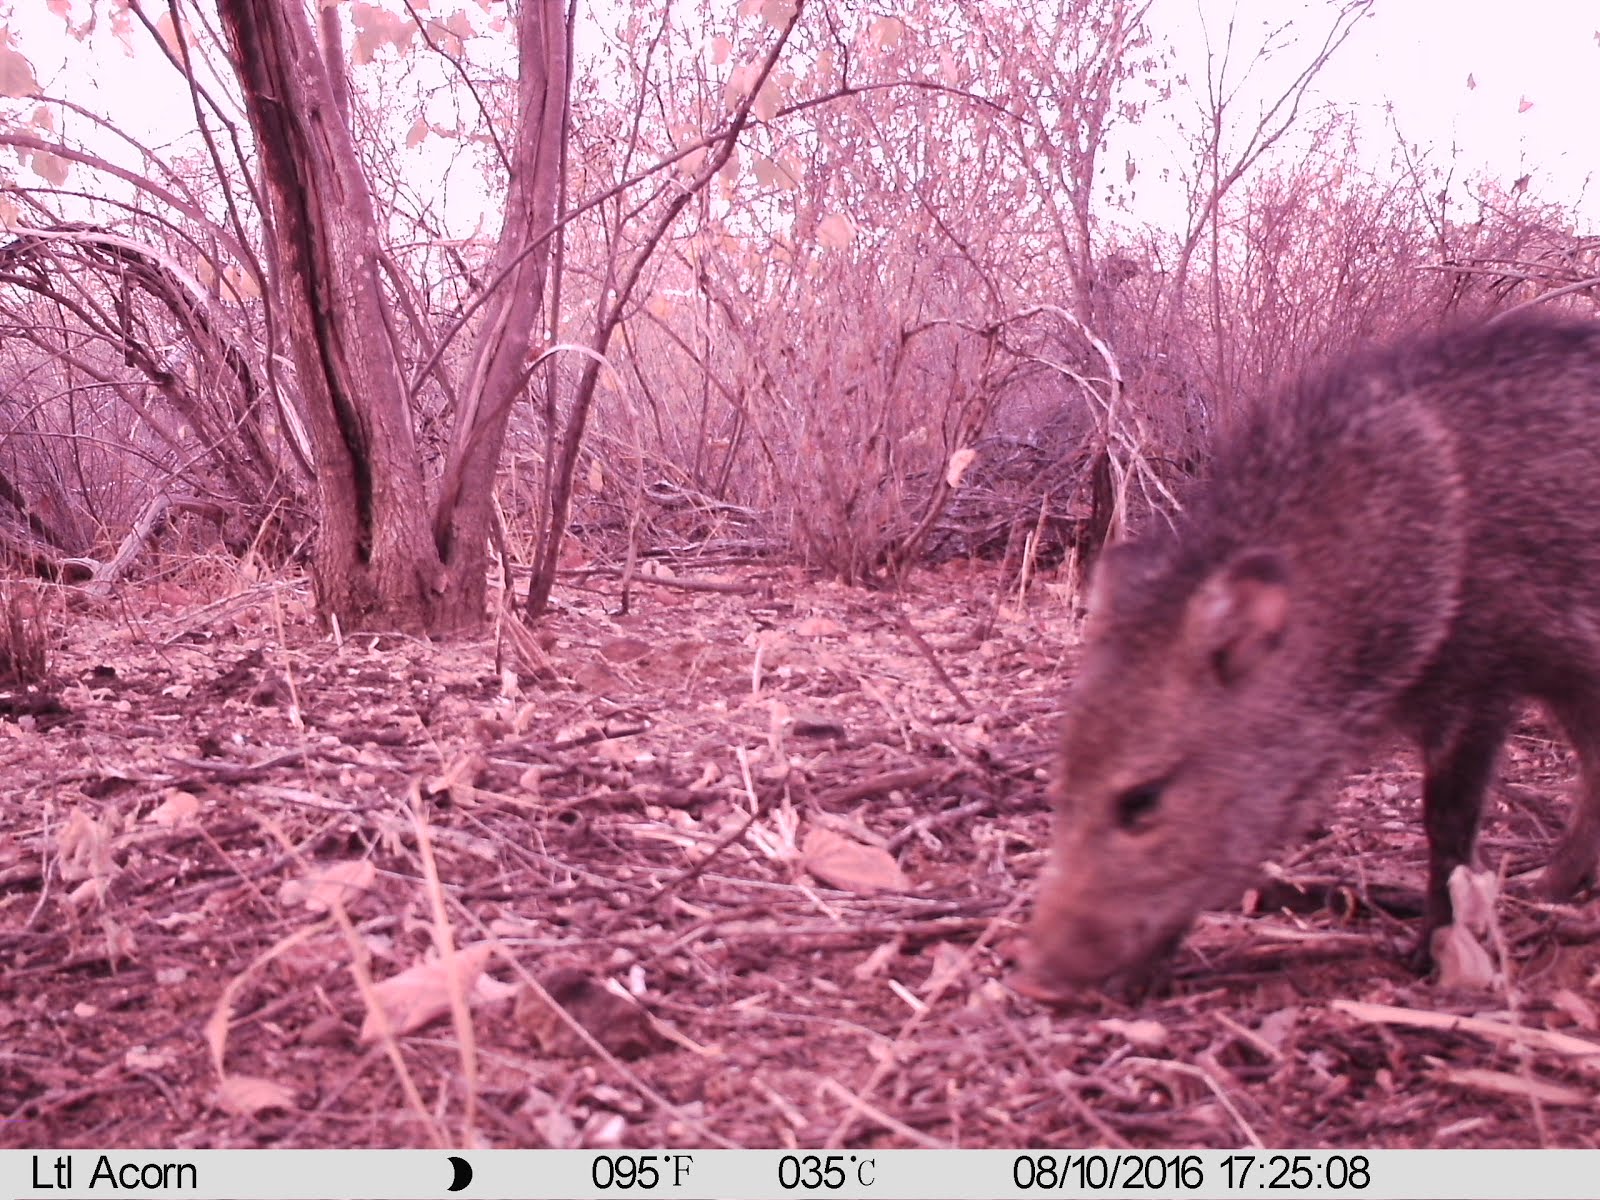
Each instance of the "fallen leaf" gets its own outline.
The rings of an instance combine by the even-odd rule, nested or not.
[[[542,991],[526,987],[518,994],[513,1018],[548,1057],[592,1057],[594,1048],[572,1028],[568,1016],[610,1053],[623,1060],[639,1058],[659,1047],[661,1041],[652,1029],[646,1013],[637,1002],[583,969],[574,967],[557,967],[540,979]],[[550,1002],[565,1011],[565,1017]]]
[[[801,864],[805,870],[823,882],[847,891],[868,895],[881,891],[907,891],[912,886],[891,854],[882,848],[864,845],[824,827],[816,826],[807,831],[801,845]]]
[[[586,691],[605,697],[614,696],[620,689],[620,681],[614,673],[600,662],[581,663],[572,673],[573,682]]]
[[[387,1016],[394,1035],[401,1035],[421,1027],[443,1015],[450,1010],[450,966],[445,959],[432,958],[421,962],[375,985],[372,995]],[[454,956],[454,965],[463,995],[469,994],[490,959],[492,947],[485,942],[459,950]],[[378,1014],[369,1010],[359,1035],[360,1042],[371,1043],[380,1035]]]
[[[837,622],[828,617],[814,616],[801,621],[795,628],[794,632],[799,636],[806,637],[815,637],[838,636],[844,633],[843,627]]]
[[[448,765],[444,773],[428,782],[426,791],[431,795],[447,793],[452,803],[462,806],[468,806],[476,800],[476,784],[487,769],[487,760],[478,750],[470,750],[460,755]]]
[[[291,1110],[296,1108],[292,1091],[275,1081],[253,1076],[233,1075],[223,1079],[217,1088],[215,1099],[218,1106],[230,1114],[240,1116],[252,1116],[268,1110]]]
[[[1448,882],[1454,922],[1477,934],[1485,933],[1493,928],[1499,892],[1498,878],[1493,872],[1458,866],[1452,872]]]
[[[1440,987],[1487,991],[1495,985],[1497,974],[1491,956],[1464,925],[1457,923],[1434,930],[1431,941],[1432,957],[1438,969],[1438,983]]]
[[[635,661],[646,656],[652,648],[650,643],[634,637],[615,637],[607,640],[600,645],[600,654],[609,662],[623,664]]]
[[[1290,1007],[1277,1010],[1264,1016],[1254,1030],[1256,1036],[1268,1045],[1276,1049],[1283,1049],[1289,1036],[1298,1022],[1300,1014],[1298,1008]]]
[[[976,451],[970,447],[963,447],[952,452],[948,462],[946,472],[946,483],[950,488],[955,489],[959,488],[965,473],[977,456]]]
[[[200,810],[200,799],[192,793],[176,789],[168,789],[160,805],[149,813],[145,819],[155,825],[170,828],[192,823]]]
[[[1157,1021],[1146,1019],[1128,1020],[1117,1018],[1107,1018],[1096,1023],[1097,1027],[1109,1033],[1122,1037],[1137,1049],[1147,1051],[1156,1049],[1165,1044],[1168,1038],[1168,1029]]]
[[[109,874],[112,868],[110,849],[113,830],[111,820],[96,821],[81,808],[74,808],[56,836],[57,851],[61,861],[61,873],[64,880],[75,881],[93,876]]]
[[[164,1051],[153,1051],[143,1046],[132,1046],[123,1053],[123,1064],[131,1070],[137,1071],[160,1072],[169,1069],[173,1064],[173,1055]]]
[[[969,968],[969,957],[966,948],[946,942],[938,942],[931,949],[933,965],[928,978],[920,990],[923,995],[932,996],[946,988]]]
[[[279,898],[285,905],[301,905],[314,912],[326,912],[331,910],[336,902],[349,905],[372,887],[376,874],[376,867],[370,860],[362,859],[332,864],[309,873],[302,879],[286,881],[280,889]]]

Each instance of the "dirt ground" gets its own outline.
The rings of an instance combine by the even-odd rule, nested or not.
[[[638,584],[622,616],[615,585],[565,588],[558,613],[527,634],[508,626],[464,645],[316,629],[301,583],[265,584],[235,596],[137,592],[97,612],[57,611],[64,637],[43,694],[0,696],[0,1139],[5,1147],[717,1147],[1225,1147],[1600,1146],[1592,1108],[1600,1073],[1600,910],[1535,903],[1528,878],[1565,817],[1572,767],[1566,748],[1533,719],[1514,738],[1483,844],[1486,862],[1507,876],[1492,953],[1503,955],[1510,981],[1472,992],[1418,980],[1401,963],[1420,906],[1423,854],[1414,763],[1398,752],[1349,782],[1310,843],[1289,850],[1244,907],[1201,919],[1164,989],[1134,1008],[1095,993],[1052,1011],[1010,990],[1008,958],[1048,841],[1044,770],[1077,635],[1069,603],[1047,584],[1018,606],[989,576],[957,567],[921,575],[899,596],[844,589],[769,569]]]

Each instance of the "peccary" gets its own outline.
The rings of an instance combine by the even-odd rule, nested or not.
[[[1519,702],[1541,700],[1575,745],[1584,779],[1575,817],[1541,876],[1548,897],[1567,898],[1591,875],[1600,843],[1600,324],[1524,316],[1403,343],[1308,377],[1244,416],[1218,447],[1209,481],[1193,491],[1175,525],[1105,553],[1090,593],[1087,648],[1069,700],[1055,789],[1056,837],[1031,924],[1024,985],[1050,995],[1080,984],[1145,981],[1204,907],[1236,900],[1267,856],[1300,830],[1343,767],[1385,730],[1405,732],[1420,744],[1429,864],[1421,965],[1433,930],[1450,922],[1449,873],[1471,859],[1486,784]]]

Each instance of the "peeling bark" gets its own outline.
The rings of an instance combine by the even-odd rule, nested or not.
[[[276,253],[272,264],[315,456],[319,532],[311,566],[321,613],[347,627],[369,625],[429,630],[438,617],[445,576],[427,525],[427,496],[410,419],[404,377],[389,330],[391,314],[379,283],[379,238],[372,198],[304,6],[271,0],[219,0],[219,10],[257,144]]]

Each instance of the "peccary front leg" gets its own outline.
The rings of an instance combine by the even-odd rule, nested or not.
[[[1471,863],[1488,779],[1507,732],[1509,720],[1506,705],[1489,701],[1467,711],[1448,714],[1446,719],[1425,729],[1422,740],[1424,765],[1423,814],[1429,849],[1429,865],[1425,915],[1420,938],[1412,957],[1419,971],[1430,966],[1432,931],[1452,922],[1452,909],[1448,887],[1450,875],[1457,866]]]

